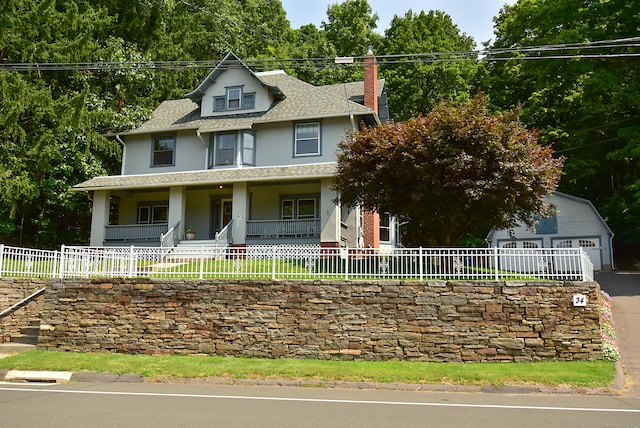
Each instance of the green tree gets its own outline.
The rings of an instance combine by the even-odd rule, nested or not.
[[[97,147],[91,140],[100,137],[82,128],[82,120],[85,109],[85,99],[81,93],[70,96],[54,96],[50,89],[29,84],[24,77],[16,73],[0,73],[0,176],[0,239],[4,242],[47,247],[56,245],[60,242],[74,243],[83,240],[82,226],[87,226],[89,207],[87,197],[72,192],[70,187],[77,181],[105,173],[93,150]]]
[[[544,143],[554,141],[556,150],[566,155],[565,176],[560,184],[560,190],[589,199],[600,209],[614,231],[626,231],[619,238],[629,244],[640,242],[640,208],[637,189],[640,185],[640,70],[637,59],[624,54],[637,53],[639,49],[627,43],[616,43],[611,41],[636,37],[640,20],[640,2],[609,1],[595,2],[583,0],[520,0],[516,4],[504,6],[496,20],[496,40],[492,48],[519,48],[509,61],[493,61],[490,66],[490,78],[485,86],[493,102],[502,109],[520,103],[523,107],[522,119],[528,125],[540,129],[540,140]],[[583,46],[537,53],[534,61],[524,59],[523,47],[578,44]],[[580,57],[585,54],[610,56],[599,59]],[[598,41],[609,41],[598,46]]]
[[[475,58],[461,61],[444,55],[435,61],[381,66],[381,73],[387,81],[389,103],[392,108],[392,115],[399,120],[405,120],[413,115],[428,112],[434,104],[442,100],[466,100],[477,90],[473,83],[479,66]],[[410,10],[402,17],[394,17],[379,50],[383,55],[400,55],[408,53],[424,53],[428,54],[470,51],[474,48],[473,39],[460,31],[447,14],[439,11],[421,12],[417,14]],[[397,56],[398,61],[404,59]]]
[[[324,30],[329,41],[334,45],[339,56],[360,56],[367,52],[368,46],[376,47],[379,43],[382,37],[374,31],[377,26],[378,15],[373,13],[372,9],[367,0],[346,0],[341,3],[336,3],[329,6],[327,10],[327,21],[323,21],[321,26]]]
[[[0,241],[42,247],[54,247],[62,243],[84,242],[88,234],[90,203],[86,195],[71,192],[71,186],[85,179],[118,171],[119,149],[117,142],[105,138],[101,133],[133,126],[149,112],[131,105],[131,100],[148,92],[152,73],[148,70],[123,70],[114,68],[95,74],[73,71],[0,72]],[[4,27],[0,37],[0,53],[9,62],[43,63],[48,62],[141,61],[140,55],[119,39],[108,38],[110,19],[102,9],[94,9],[83,1],[23,0],[3,3],[0,18]]]
[[[336,184],[342,203],[351,206],[359,205],[382,212],[389,212],[410,220],[406,230],[405,242],[410,245],[453,246],[468,232],[487,231],[493,227],[510,228],[520,220],[531,224],[533,214],[548,212],[543,198],[554,191],[561,175],[562,159],[553,159],[551,148],[537,145],[537,132],[528,130],[520,123],[518,111],[511,111],[499,116],[491,115],[488,110],[488,100],[482,93],[459,105],[450,101],[439,104],[428,115],[365,129],[351,134],[340,146]]]
[[[331,41],[327,38],[326,32],[319,30],[314,24],[309,24],[303,26],[296,30],[293,30],[293,42],[288,53],[290,57],[297,60],[295,66],[288,69],[288,73],[306,82],[318,85],[332,84],[340,81],[338,76],[340,73],[339,69],[336,65],[327,66],[328,62],[332,63],[337,55],[335,47]]]

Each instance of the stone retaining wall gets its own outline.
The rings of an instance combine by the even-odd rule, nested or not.
[[[211,354],[256,357],[381,360],[394,359],[430,361],[498,361],[581,360],[602,358],[599,316],[599,285],[594,282],[465,282],[459,281],[405,282],[220,281],[216,280],[103,279],[99,280],[52,280],[45,296],[39,345],[41,349],[71,351],[94,351],[147,354]],[[576,294],[587,295],[587,307],[573,307],[572,298]]]
[[[10,342],[12,337],[18,337],[21,333],[21,328],[27,327],[32,320],[40,319],[43,299],[41,295],[24,307],[18,309],[10,315],[0,319],[0,343],[5,343]],[[24,278],[15,279],[13,278],[0,278],[0,312],[12,306],[48,284],[47,280]]]

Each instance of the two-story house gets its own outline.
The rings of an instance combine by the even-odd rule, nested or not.
[[[123,145],[122,175],[97,177],[74,186],[74,190],[92,192],[93,204],[90,246],[124,245],[172,246],[188,237],[202,245],[212,245],[216,242],[236,246],[263,244],[316,244],[328,247],[347,245],[351,247],[378,246],[380,237],[388,240],[381,245],[393,245],[387,222],[383,218],[382,231],[365,229],[382,227],[374,214],[355,209],[340,208],[338,194],[332,189],[338,144],[348,132],[361,126],[373,126],[388,119],[385,83],[378,76],[374,54],[365,55],[365,81],[325,86],[315,86],[288,75],[282,71],[254,72],[230,52],[195,90],[182,99],[165,101],[154,111],[152,118],[136,128],[113,136]]]

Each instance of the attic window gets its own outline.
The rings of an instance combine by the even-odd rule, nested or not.
[[[244,93],[243,87],[227,87],[225,96],[215,96],[213,102],[213,109],[215,112],[228,111],[247,109],[255,109],[255,93]]]
[[[239,109],[241,104],[240,105],[241,95],[242,91],[241,88],[231,88],[227,90],[227,110],[232,110]]]

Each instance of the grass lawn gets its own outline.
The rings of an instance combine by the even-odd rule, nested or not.
[[[521,385],[525,384],[556,385],[564,384],[574,387],[606,387],[612,383],[615,373],[615,363],[607,361],[571,362],[500,363],[448,363],[392,361],[376,362],[352,361],[331,361],[292,359],[266,359],[211,356],[151,356],[93,353],[70,353],[34,350],[0,359],[0,369],[88,372],[127,373],[139,374],[150,380],[166,380],[172,378],[191,378],[224,377],[231,379],[276,379],[324,381],[376,382],[385,383],[480,385]]]

